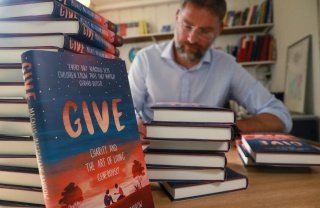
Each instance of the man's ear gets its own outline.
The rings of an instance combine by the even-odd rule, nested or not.
[[[177,9],[176,14],[176,18],[175,16],[177,22],[178,19],[178,16],[180,12],[180,9]]]
[[[221,22],[219,28],[219,36],[220,34],[224,28],[224,26],[223,22]]]

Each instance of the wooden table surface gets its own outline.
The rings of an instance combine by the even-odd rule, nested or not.
[[[154,203],[156,208],[227,208],[231,208],[235,207],[240,208],[270,208],[320,208],[320,167],[302,167],[298,168],[270,167],[245,167],[237,153],[233,142],[230,150],[227,154],[227,166],[247,176],[249,181],[248,189],[239,191],[215,195],[176,202],[172,202],[166,194],[161,188],[158,183],[151,183]]]

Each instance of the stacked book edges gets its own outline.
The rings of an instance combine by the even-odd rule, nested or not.
[[[246,177],[239,174],[239,178],[243,179],[242,184],[238,186],[229,184],[234,182],[232,175],[236,172],[227,167],[227,159],[226,154],[230,148],[230,143],[234,138],[234,133],[233,126],[235,122],[236,116],[232,110],[224,108],[217,108],[195,103],[156,103],[152,108],[154,111],[154,120],[145,123],[147,131],[145,139],[149,141],[149,145],[144,150],[145,158],[148,170],[149,180],[159,182],[169,195],[172,200],[178,200],[209,195],[216,193],[226,192],[230,190],[236,190],[245,189],[248,183]],[[175,192],[180,192],[181,188],[192,190],[186,194],[180,196]],[[230,188],[224,189],[216,189],[224,184]],[[200,190],[202,186],[213,186],[210,188],[206,188]]]
[[[21,64],[21,54],[26,51],[31,49],[35,50],[58,51],[71,52],[81,54],[86,54],[93,55],[105,58],[118,59],[120,54],[118,47],[123,46],[123,37],[117,34],[117,25],[76,1],[71,0],[65,1],[47,0],[43,1],[39,0],[31,1],[16,0],[14,1],[6,1],[0,2],[0,53],[3,54],[0,58],[0,64]]]
[[[120,59],[119,47],[123,46],[123,37],[118,33],[116,24],[75,0],[2,0],[0,4],[0,207],[81,207],[105,207],[111,204],[114,207],[137,206],[137,200],[147,207],[154,207],[150,186],[135,120],[134,108],[127,78],[127,72],[124,61]],[[105,121],[116,112],[118,123],[112,119]]]

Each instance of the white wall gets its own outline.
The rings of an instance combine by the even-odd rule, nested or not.
[[[312,76],[306,81],[311,84],[308,89],[306,102],[307,108],[307,113],[316,114],[319,118],[320,114],[320,96],[319,92],[320,86],[320,75],[319,68],[320,70],[319,55],[319,29],[317,0],[274,0],[274,19],[275,23],[274,30],[274,34],[277,40],[277,47],[278,59],[272,77],[272,91],[283,91],[285,87],[286,64],[287,48],[292,44],[302,38],[310,34],[312,35],[312,57],[311,72]]]

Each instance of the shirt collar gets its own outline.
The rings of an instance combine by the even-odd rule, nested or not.
[[[174,39],[172,39],[172,40],[168,42],[164,48],[161,54],[161,57],[166,59],[170,59],[170,60],[174,61],[173,51],[174,43]],[[197,65],[203,65],[205,63],[210,63],[212,61],[212,57],[211,54],[213,49],[211,48],[207,51],[202,59]]]

